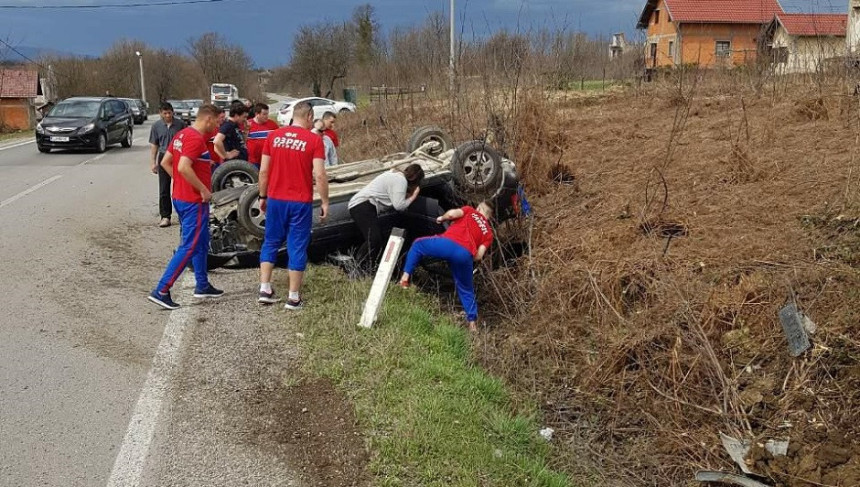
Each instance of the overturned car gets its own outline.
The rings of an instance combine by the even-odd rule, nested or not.
[[[329,189],[329,216],[323,224],[319,220],[319,194],[315,195],[312,236],[308,251],[310,262],[322,262],[328,257],[348,255],[363,242],[361,233],[349,214],[348,205],[350,198],[378,175],[393,168],[402,168],[414,163],[420,164],[425,173],[419,198],[404,212],[389,211],[379,215],[384,235],[393,227],[405,228],[408,242],[415,238],[441,233],[444,229],[435,219],[449,209],[467,204],[476,205],[479,201],[489,198],[495,202],[495,221],[504,221],[520,214],[518,175],[513,162],[505,158],[483,141],[469,141],[454,148],[451,138],[438,127],[427,126],[417,129],[410,139],[406,152],[393,154],[380,158],[344,164],[328,169]],[[259,266],[259,252],[264,233],[266,215],[260,209],[257,184],[257,169],[249,164],[231,161],[217,168],[213,176],[213,195],[211,204],[209,268]],[[279,266],[286,266],[286,252],[283,248],[279,255]]]

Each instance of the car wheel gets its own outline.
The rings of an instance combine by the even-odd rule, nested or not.
[[[343,108],[337,113],[342,114],[347,113],[351,113],[351,110],[347,108]]]
[[[455,151],[451,163],[451,168],[455,183],[460,190],[467,194],[477,197],[487,196],[495,192],[503,181],[503,170],[501,157],[497,151],[482,141],[471,141],[460,145]]]
[[[259,239],[263,239],[265,232],[265,214],[260,207],[259,190],[256,185],[245,190],[240,197],[237,210],[237,221],[241,229],[250,235]]]
[[[227,161],[218,166],[212,173],[212,191],[215,192],[225,189],[251,185],[257,183],[259,178],[259,171],[257,167],[246,161],[237,159]]]
[[[96,147],[96,151],[99,153],[103,153],[106,151],[107,145],[107,140],[106,135],[103,133],[99,135],[99,136]]]
[[[436,157],[453,147],[453,141],[450,136],[443,130],[437,126],[424,126],[416,129],[412,134],[408,142],[407,152],[411,153],[417,150],[425,144],[432,142],[437,144],[426,151],[429,155]]]
[[[121,146],[124,148],[129,148],[132,146],[133,140],[133,132],[131,128],[129,128],[125,137],[124,138],[121,142]]]
[[[51,151],[51,149],[52,148],[39,145],[37,147],[39,152],[44,153],[50,153]]]

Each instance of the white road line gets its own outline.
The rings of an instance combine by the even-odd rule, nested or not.
[[[30,188],[15,195],[7,199],[0,202],[0,208],[4,207],[51,183],[61,178],[63,175],[56,175],[35,185]]]
[[[14,148],[33,143],[35,143],[35,139],[30,139],[32,140],[28,140],[21,142],[17,143],[13,143],[9,145],[0,146],[0,151],[1,151]]]
[[[124,439],[114,464],[107,487],[137,487],[141,481],[159,417],[162,411],[169,384],[179,363],[181,347],[184,336],[191,322],[191,308],[184,306],[171,312],[161,341],[156,352],[147,379],[134,410]],[[187,287],[192,280],[187,273],[182,280],[183,287]]]
[[[94,162],[103,158],[108,154],[106,153],[102,153],[102,154],[86,160],[76,165],[79,167],[87,164],[91,162]]]

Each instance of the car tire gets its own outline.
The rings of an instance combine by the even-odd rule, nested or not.
[[[212,191],[215,192],[225,189],[255,184],[259,181],[259,171],[255,166],[246,161],[236,159],[224,162],[215,169],[212,174]]]
[[[504,178],[501,156],[496,150],[482,141],[471,141],[458,146],[454,153],[451,163],[451,168],[455,184],[459,190],[468,195],[475,197],[483,197],[491,195],[498,189]]]
[[[38,151],[41,153],[46,153],[46,154],[51,152],[51,148],[50,147],[46,147],[41,145],[37,145]]]
[[[341,114],[347,113],[351,113],[351,110],[347,108],[341,108],[338,113]]]
[[[133,140],[133,132],[130,126],[125,136],[122,140],[121,143],[121,147],[125,148],[129,148],[132,146]]]
[[[440,145],[429,151],[428,154],[435,157],[440,155],[444,152],[453,148],[453,140],[444,130],[437,126],[422,126],[413,131],[408,143],[407,152],[411,153],[417,150],[426,143],[431,142],[436,142]]]
[[[107,139],[106,135],[103,133],[99,135],[95,149],[97,153],[103,153],[106,151],[107,147]]]
[[[259,188],[255,185],[246,189],[239,198],[237,209],[237,222],[240,228],[250,235],[259,239],[263,239],[265,232],[265,213],[260,209]]]

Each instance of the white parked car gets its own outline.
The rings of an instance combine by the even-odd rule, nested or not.
[[[293,117],[293,107],[298,103],[304,101],[310,102],[314,110],[314,118],[321,118],[324,113],[329,111],[338,114],[346,112],[355,112],[356,108],[355,104],[347,102],[315,97],[309,97],[286,101],[279,107],[277,118],[278,123],[282,126],[289,124]]]

